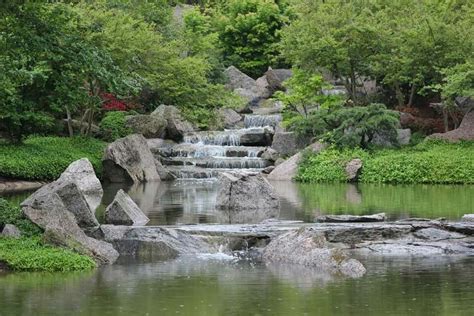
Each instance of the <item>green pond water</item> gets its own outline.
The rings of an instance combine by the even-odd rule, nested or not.
[[[21,315],[474,315],[474,257],[432,257],[420,259],[407,258],[401,259],[359,258],[367,268],[368,273],[360,279],[345,279],[298,266],[264,265],[247,261],[239,261],[225,254],[186,257],[160,262],[124,262],[85,273],[0,273],[0,316]],[[474,213],[474,186],[441,186],[423,185],[395,186],[391,185],[299,184],[288,182],[272,182],[281,200],[281,209],[276,218],[311,221],[320,214],[367,214],[384,212],[392,219],[418,217],[459,219],[464,213]],[[188,182],[152,183],[124,188],[151,219],[150,225],[215,223],[222,223],[215,207],[217,188],[216,182]],[[104,185],[103,205],[97,213],[99,219],[106,205],[112,201],[115,193],[121,186]],[[22,201],[29,193],[6,196],[15,203]]]

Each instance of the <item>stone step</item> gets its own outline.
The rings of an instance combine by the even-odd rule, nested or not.
[[[232,146],[270,146],[272,142],[274,131],[272,127],[258,127],[256,128],[247,128],[236,130],[214,131],[205,131],[189,133],[184,138],[184,143],[191,144],[209,145]]]
[[[196,158],[219,157],[259,157],[265,151],[266,147],[237,146],[204,145],[200,144],[179,144],[172,147],[163,147],[156,150],[153,154],[164,157],[181,157]]]
[[[220,157],[214,158],[199,158],[177,157],[170,158],[162,158],[161,161],[163,165],[170,166],[194,166],[203,168],[226,169],[262,169],[273,164],[269,161],[261,158],[247,158],[249,157],[239,158]]]
[[[215,168],[206,168],[190,166],[168,166],[168,170],[178,179],[214,179],[218,177],[220,173],[225,172],[245,171],[246,172],[251,171],[260,172],[263,170],[259,168],[249,169],[237,169]]]

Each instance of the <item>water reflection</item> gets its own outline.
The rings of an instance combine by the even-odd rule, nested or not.
[[[277,218],[287,220],[302,220],[308,222],[312,222],[316,216],[327,214],[354,214],[359,215],[386,212],[389,218],[394,219],[410,217],[426,217],[430,218],[447,217],[453,219],[458,219],[464,214],[474,212],[474,186],[422,185],[384,185],[362,184],[302,184],[286,181],[277,181],[271,182],[280,198],[281,209],[277,212],[267,210],[233,213],[216,210],[215,204],[216,200],[218,183],[214,181],[178,181],[174,182],[148,183],[125,188],[131,196],[151,219],[149,225],[168,224],[225,223],[255,223],[270,218]],[[104,204],[110,203],[121,185],[105,186]]]
[[[357,280],[333,277],[295,266],[255,265],[248,262],[209,260],[183,257],[177,260],[147,264],[130,264],[107,266],[92,273],[78,274],[47,274],[43,273],[11,274],[0,276],[0,315],[127,315],[131,314],[148,315],[302,315],[306,313],[310,315],[409,315],[471,315],[474,300],[473,269],[474,259],[459,259],[455,262],[434,260],[420,262],[416,260],[395,261],[391,260],[365,262],[369,272],[365,277]]]

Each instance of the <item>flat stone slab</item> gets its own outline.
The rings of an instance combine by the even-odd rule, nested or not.
[[[318,222],[334,223],[351,222],[382,222],[386,220],[386,217],[385,213],[377,213],[379,214],[367,215],[360,215],[362,216],[354,215],[328,215],[318,216],[315,221]]]

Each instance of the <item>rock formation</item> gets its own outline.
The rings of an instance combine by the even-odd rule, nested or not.
[[[103,175],[104,179],[113,182],[134,182],[134,183],[160,180],[156,167],[154,158],[148,146],[145,138],[139,134],[133,134],[115,141],[107,146],[103,160]]]
[[[149,219],[136,204],[130,197],[130,196],[120,189],[117,193],[112,203],[106,208],[105,213],[105,224],[122,225],[129,225],[142,226],[146,224],[149,220]]]

